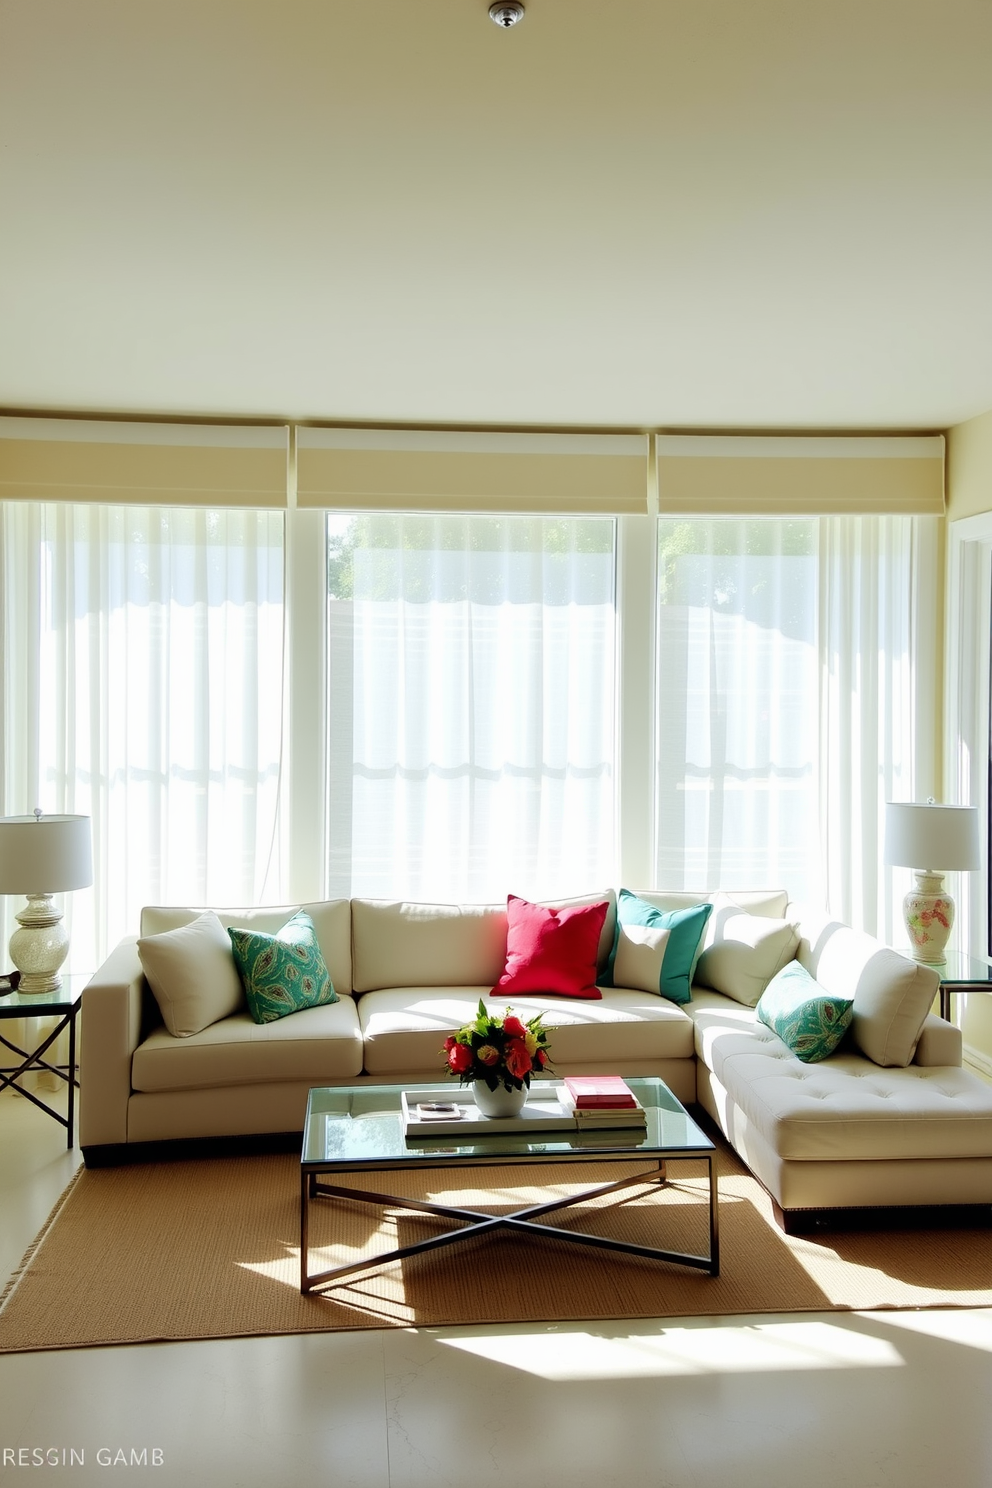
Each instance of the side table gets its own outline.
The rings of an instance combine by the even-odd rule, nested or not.
[[[951,997],[959,993],[992,993],[992,963],[987,959],[972,956],[964,952],[953,951],[947,953],[944,963],[933,966],[940,976],[939,996],[940,1016],[951,1022]]]
[[[75,1092],[79,1084],[76,1071],[76,1028],[82,992],[90,977],[83,975],[63,976],[61,987],[52,993],[24,994],[14,991],[0,994],[0,1021],[37,1017],[56,1017],[57,1024],[34,1050],[25,1050],[0,1033],[0,1046],[21,1058],[19,1064],[0,1067],[0,1091],[10,1088],[29,1100],[67,1129],[67,1148],[73,1148],[75,1131]],[[68,1083],[68,1113],[67,1117],[17,1081],[31,1071],[48,1071]],[[68,1065],[60,1066],[49,1062],[43,1057],[67,1027],[69,1032]]]

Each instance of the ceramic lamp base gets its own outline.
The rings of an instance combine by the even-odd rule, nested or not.
[[[28,895],[28,904],[16,917],[20,928],[12,935],[9,946],[10,959],[21,974],[18,989],[20,994],[43,994],[58,990],[62,982],[60,969],[68,954],[69,942],[63,923],[62,912],[55,907],[50,894]]]
[[[942,964],[946,958],[946,946],[954,920],[954,903],[943,887],[943,874],[916,870],[916,888],[907,894],[903,902],[904,917],[913,959],[926,964]]]

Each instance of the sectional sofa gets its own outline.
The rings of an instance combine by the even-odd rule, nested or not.
[[[169,1033],[143,974],[136,938],[121,942],[91,981],[82,998],[80,1136],[86,1163],[97,1165],[135,1158],[148,1142],[300,1131],[308,1090],[315,1085],[376,1085],[443,1078],[440,1049],[447,1034],[473,1018],[480,996],[499,1010],[510,1004],[524,1019],[542,1011],[557,1074],[605,1072],[660,1076],[684,1103],[702,1105],[771,1195],[787,1222],[812,1211],[880,1206],[992,1205],[992,1087],[962,1068],[961,1033],[930,1011],[939,983],[936,974],[849,927],[791,906],[784,891],[699,895],[639,892],[640,899],[670,914],[707,902],[713,905],[693,968],[692,1000],[682,1005],[642,989],[607,984],[596,1000],[539,995],[492,997],[507,956],[506,908],[339,900],[306,905],[338,1000],[259,1025],[241,1007],[186,1038]],[[753,1005],[770,976],[793,957],[832,995],[853,997],[853,1025],[837,1052],[821,1063],[805,1064],[758,1017]],[[222,924],[273,934],[300,908],[216,911]],[[142,913],[141,937],[165,935],[196,920],[200,909],[148,907]],[[609,890],[570,903],[609,901],[599,945],[598,971],[605,979],[617,933],[616,895]]]

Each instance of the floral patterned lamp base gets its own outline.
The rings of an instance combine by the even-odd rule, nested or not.
[[[526,1101],[527,1089],[523,1085],[518,1089],[507,1089],[501,1082],[494,1091],[483,1081],[478,1080],[473,1083],[473,1092],[475,1103],[479,1111],[484,1117],[495,1118],[513,1117],[519,1115]]]
[[[945,962],[946,946],[954,920],[954,903],[943,887],[943,873],[915,871],[916,888],[906,895],[903,904],[905,922],[914,960],[929,964],[939,964]]]

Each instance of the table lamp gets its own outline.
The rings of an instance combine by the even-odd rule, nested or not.
[[[20,927],[12,935],[9,948],[11,960],[20,973],[19,993],[50,993],[61,986],[60,970],[69,949],[61,911],[52,902],[52,894],[87,887],[92,883],[91,818],[72,815],[43,815],[39,809],[30,817],[0,817],[0,894],[25,894],[28,904],[16,917]]]
[[[954,902],[942,885],[945,871],[974,870],[981,867],[977,808],[936,804],[932,800],[925,803],[887,803],[883,861],[888,865],[914,868],[917,887],[907,894],[903,902],[904,917],[913,959],[930,965],[944,962],[946,945],[954,919]]]

